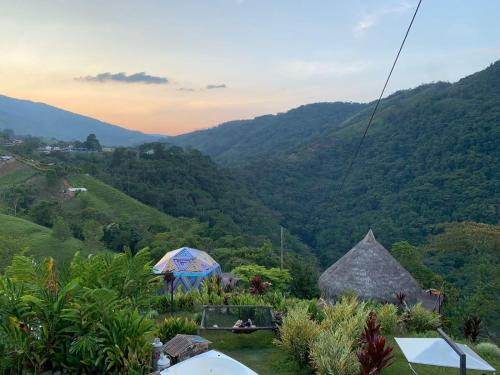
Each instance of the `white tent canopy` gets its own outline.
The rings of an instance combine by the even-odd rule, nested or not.
[[[445,340],[441,338],[395,338],[404,355],[409,363],[445,367],[460,368],[460,360],[459,356]],[[460,344],[456,344],[466,355],[466,369],[494,372],[496,370],[480,357],[466,345]]]
[[[190,374],[203,375],[258,375],[258,374],[234,359],[224,354],[214,350],[210,350],[210,351],[203,353],[179,363],[165,370],[161,371],[160,375],[186,375]]]

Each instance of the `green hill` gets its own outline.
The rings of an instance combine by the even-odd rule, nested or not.
[[[188,240],[187,234],[196,233],[200,228],[198,223],[191,219],[174,218],[142,203],[97,179],[88,175],[80,174],[73,174],[68,177],[57,177],[53,180],[31,166],[15,161],[0,166],[0,213],[3,214],[0,234],[3,254],[1,267],[9,263],[14,254],[24,251],[37,256],[59,255],[61,259],[66,260],[76,251],[98,252],[106,249],[117,250],[130,246],[134,250],[149,244],[156,234],[166,232],[175,232],[179,241]],[[62,226],[69,239],[62,241],[55,238],[51,232],[56,225]],[[71,186],[87,188],[87,192],[69,194],[66,189]]]
[[[250,190],[244,183],[234,178],[229,171],[216,164],[208,157],[195,150],[184,150],[177,146],[167,147],[161,143],[143,145],[136,149],[117,148],[112,154],[105,154],[97,156],[75,155],[69,160],[57,159],[58,164],[62,162],[74,168],[90,172],[102,181],[99,186],[89,190],[89,194],[104,187],[114,186],[117,190],[101,192],[100,202],[95,204],[104,212],[108,212],[107,205],[112,201],[113,207],[120,210],[110,213],[109,217],[121,217],[138,225],[144,225],[144,220],[135,220],[138,211],[144,214],[151,211],[153,207],[164,213],[164,217],[174,217],[176,221],[191,218],[202,225],[200,235],[214,242],[207,247],[218,246],[224,247],[259,246],[267,239],[279,247],[280,235],[280,215],[266,207]],[[124,197],[132,197],[146,205],[144,210],[118,203],[118,189]],[[307,248],[294,237],[287,235],[288,250],[307,251]],[[72,184],[77,183],[85,187],[91,181],[82,181],[69,177]],[[160,220],[154,219],[157,226]],[[233,239],[228,242],[229,235]],[[96,179],[91,180],[96,183]]]
[[[340,185],[370,115],[369,107],[322,136],[280,157],[255,160],[237,169],[239,177],[251,186],[265,204],[281,213],[288,228],[316,250],[325,267],[347,251],[371,226],[383,243],[389,245],[395,241],[408,240],[416,244],[422,243],[438,223],[467,220],[495,224],[500,216],[499,206],[500,156],[500,127],[498,121],[500,114],[500,61],[485,70],[453,83],[435,83],[396,93],[384,99],[344,188],[340,190]]]
[[[13,256],[20,253],[37,257],[42,257],[51,256],[60,261],[69,261],[73,256],[75,252],[79,251],[83,254],[89,254],[97,251],[92,251],[81,241],[74,238],[70,238],[66,240],[62,240],[55,238],[51,229],[44,227],[23,219],[7,215],[0,214],[0,270],[10,264]]]
[[[83,193],[93,204],[101,214],[109,217],[117,221],[137,222],[149,227],[156,226],[172,227],[177,224],[175,219],[151,207],[144,204],[97,179],[89,175],[82,174],[78,175],[71,175],[68,179],[73,187],[84,187],[88,189],[88,193]],[[66,202],[66,206],[71,206],[71,202]]]
[[[316,103],[302,106],[281,114],[261,116],[251,120],[231,121],[210,129],[198,131],[174,137],[169,138],[168,142],[181,146],[187,146],[195,148],[223,163],[235,163],[250,159],[272,155],[291,150],[296,147],[309,141],[332,129],[364,108],[366,104],[337,102],[335,103]]]

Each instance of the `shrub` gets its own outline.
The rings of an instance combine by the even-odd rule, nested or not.
[[[500,348],[496,345],[492,343],[486,342],[482,342],[484,343],[477,344],[475,347],[476,352],[481,356],[488,358],[495,359],[496,359],[500,358]]]
[[[325,316],[323,309],[319,306],[317,301],[312,299],[309,303],[308,308],[308,312],[314,320],[318,322],[322,322]]]
[[[355,354],[356,339],[354,338],[351,330],[342,328],[337,329],[321,331],[313,342],[310,355],[312,364],[319,375],[351,375],[358,374],[359,370],[359,364]]]
[[[318,326],[310,317],[307,311],[307,307],[301,306],[297,306],[291,309],[283,321],[283,325],[280,328],[280,339],[275,341],[276,344],[281,347],[294,359],[302,366],[306,366],[309,362],[311,346],[318,333]]]
[[[185,293],[181,292],[175,295],[175,304],[178,309],[185,311],[193,312],[197,303],[197,301],[200,297],[200,293],[198,289],[193,289]]]
[[[321,324],[323,330],[334,330],[341,326],[351,330],[351,334],[356,336],[361,332],[364,326],[366,318],[369,313],[366,302],[359,302],[355,295],[348,295],[343,297],[334,305],[327,305],[324,310],[324,318]]]
[[[417,305],[412,306],[405,316],[406,326],[409,331],[420,332],[425,332],[431,330],[436,330],[441,324],[441,320],[439,314],[430,311],[426,309],[420,304],[415,304]]]
[[[273,307],[274,310],[282,312],[286,310],[287,306],[287,300],[288,300],[284,295],[284,294],[278,291],[271,291],[262,296],[262,301],[264,304],[268,304]]]
[[[208,295],[217,294],[215,295],[221,296],[223,292],[222,287],[222,277],[219,275],[214,275],[204,280],[204,282],[206,289]]]
[[[251,294],[258,295],[263,295],[270,286],[272,284],[269,282],[263,281],[261,277],[257,275],[250,280],[250,290]]]
[[[202,287],[197,298],[198,304],[203,305],[209,304],[212,305],[222,305],[224,300],[224,294],[221,288],[219,278],[212,277],[207,279],[203,282]]]
[[[284,269],[274,268],[267,268],[262,266],[256,265],[243,265],[235,268],[232,272],[241,280],[243,284],[250,286],[251,281],[255,276],[259,276],[263,281],[267,281],[271,283],[271,289],[283,291],[288,289],[292,279],[288,270]]]
[[[260,298],[257,302],[258,304],[267,305],[271,306],[275,312],[280,312],[285,313],[290,310],[299,305],[304,306],[309,302],[294,297],[290,297],[286,296],[281,292],[277,291],[271,291],[260,297]]]
[[[311,358],[312,364],[319,374],[344,375],[357,374],[359,370],[359,363],[355,353],[359,336],[364,327],[366,318],[368,314],[367,304],[364,302],[360,303],[357,299],[355,295],[345,295],[334,305],[327,305],[324,309],[324,317],[319,327],[321,332],[313,343],[311,351]]]
[[[98,338],[94,339],[98,344],[96,352],[97,356],[96,364],[107,373],[126,374],[136,373],[141,375],[144,371],[148,367],[151,356],[151,349],[150,340],[154,325],[153,321],[141,316],[137,310],[131,312],[126,310],[117,310],[103,316],[98,324]],[[70,350],[76,352],[79,344],[86,345],[74,340]],[[84,350],[79,353],[85,355]]]
[[[234,305],[254,305],[259,304],[258,298],[255,296],[249,294],[237,293],[233,293],[228,300],[229,304]]]
[[[397,327],[398,319],[398,308],[393,304],[383,304],[377,308],[377,317],[379,324],[380,322],[382,332],[387,335],[387,334],[391,334],[395,333]]]
[[[196,322],[187,318],[175,317],[169,317],[164,320],[158,328],[158,337],[162,340],[163,344],[167,342],[178,334],[187,334],[192,335],[197,334],[198,328]]]
[[[16,257],[6,275],[0,277],[0,373],[40,373],[64,370],[68,373],[87,373],[140,374],[149,372],[151,347],[150,343],[154,333],[154,322],[147,317],[150,292],[157,289],[156,278],[152,275],[147,253],[141,251],[135,255],[129,253],[100,255],[87,258],[75,256],[69,269],[57,269],[54,261],[50,258],[42,263],[26,257]]]
[[[155,297],[152,299],[152,306],[158,313],[162,314],[167,312],[170,308],[170,299],[169,295],[168,297],[164,295],[160,295]]]

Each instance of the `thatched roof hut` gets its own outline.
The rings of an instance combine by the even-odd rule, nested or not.
[[[397,302],[397,294],[403,292],[406,296],[406,301],[411,304],[419,302],[432,309],[432,301],[427,301],[426,295],[417,282],[410,274],[375,238],[371,228],[365,238],[323,273],[319,280],[319,286],[323,297],[328,300],[335,300],[338,295],[346,291],[354,291],[362,300],[374,300],[382,302]]]

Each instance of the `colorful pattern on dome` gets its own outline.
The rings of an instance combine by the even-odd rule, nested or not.
[[[221,269],[219,264],[209,255],[203,251],[186,247],[171,251],[165,254],[153,268],[153,273],[158,274],[173,273],[175,277],[174,284],[174,291],[180,284],[185,292],[195,288],[199,288],[205,278],[217,274],[221,274]]]

